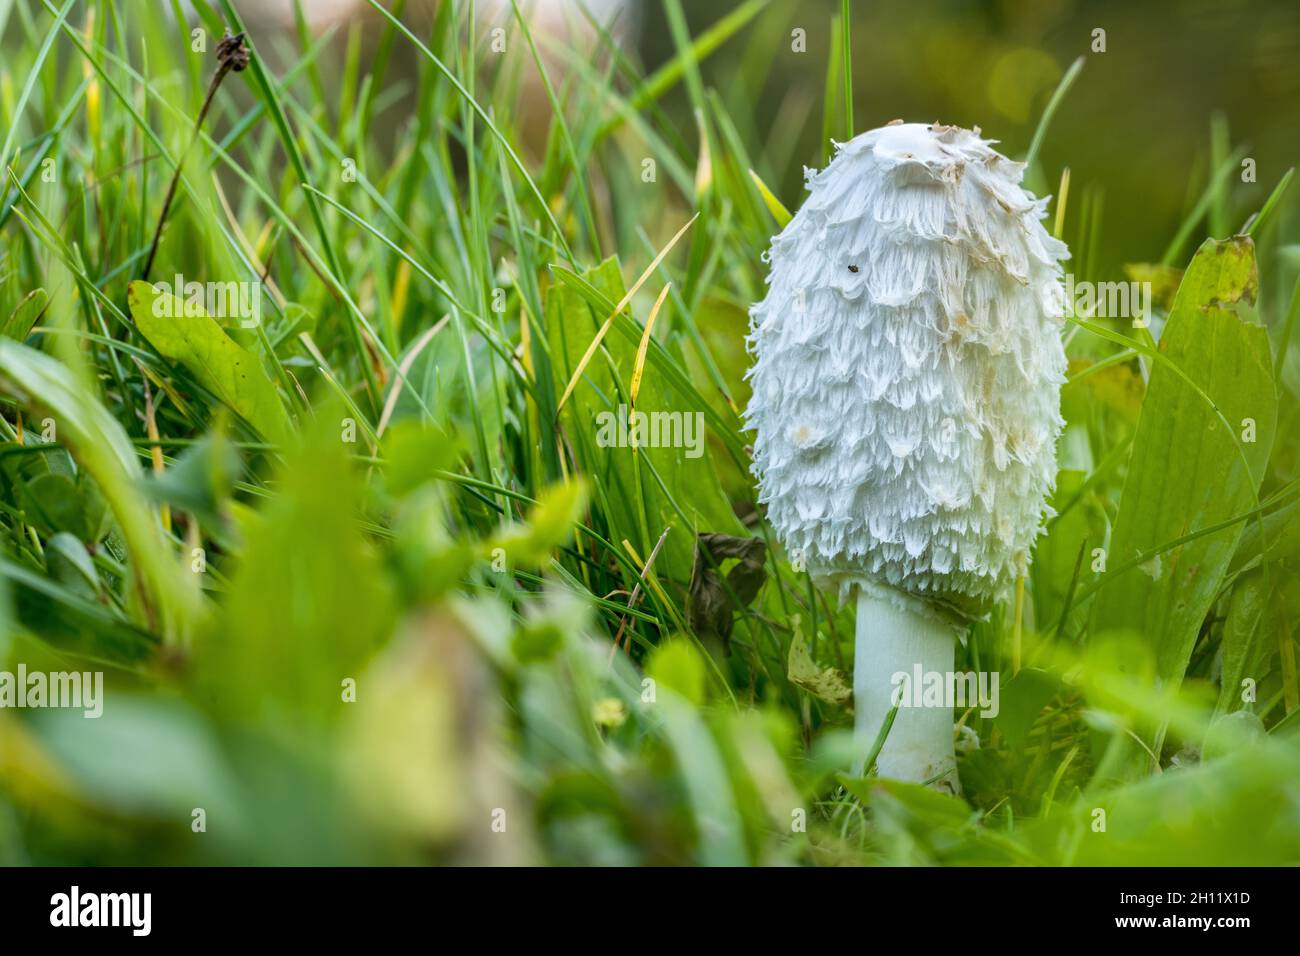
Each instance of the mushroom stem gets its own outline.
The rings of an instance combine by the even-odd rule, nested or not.
[[[881,776],[916,783],[931,782],[936,789],[952,793],[961,792],[956,771],[952,706],[932,706],[923,699],[924,685],[916,687],[917,678],[924,682],[929,674],[941,674],[944,688],[953,669],[957,631],[936,614],[926,612],[914,599],[894,595],[882,596],[875,587],[859,587],[855,639],[854,685],[855,732],[864,756],[870,750],[896,701],[901,705],[875,764]]]

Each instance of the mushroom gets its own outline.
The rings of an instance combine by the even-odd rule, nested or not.
[[[896,122],[837,145],[836,157],[821,171],[806,170],[808,199],[769,248],[768,294],[750,310],[751,394],[745,426],[755,432],[753,470],[774,532],[821,584],[857,592],[854,674],[855,729],[864,758],[896,703],[901,705],[876,763],[880,775],[958,792],[951,705],[913,707],[916,689],[896,693],[916,674],[939,674],[951,688],[956,642],[1024,574],[1032,544],[1041,531],[1055,477],[1055,445],[1063,423],[1058,402],[1066,365],[1059,320],[1064,310],[1060,263],[1069,250],[1042,227],[1047,199],[1036,199],[1020,186],[1024,166],[997,153],[975,128]]]

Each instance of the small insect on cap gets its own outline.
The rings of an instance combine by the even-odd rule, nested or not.
[[[753,466],[770,521],[790,552],[803,555],[810,570],[843,583],[870,582],[976,614],[1013,581],[1041,527],[1055,473],[1055,443],[1060,430],[1059,395],[1066,364],[1060,333],[1063,298],[1060,263],[1069,250],[1044,230],[1045,204],[1021,188],[1024,165],[1007,160],[975,131],[935,124],[898,123],[864,133],[841,146],[824,171],[805,170],[809,198],[771,244],[767,296],[751,308],[752,394],[746,425],[756,431]]]

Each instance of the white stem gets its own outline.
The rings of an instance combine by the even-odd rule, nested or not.
[[[854,676],[855,733],[863,758],[869,753],[897,698],[902,702],[876,763],[880,776],[918,783],[935,779],[934,788],[954,793],[960,792],[955,763],[952,706],[912,706],[923,700],[925,675],[939,673],[946,687],[954,665],[954,650],[957,633],[954,627],[914,606],[914,599],[885,597],[869,587],[860,587],[857,606]]]

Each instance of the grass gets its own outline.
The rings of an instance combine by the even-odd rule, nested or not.
[[[452,2],[425,19],[375,0],[368,36],[353,24],[315,38],[301,17],[292,36],[251,31],[228,2],[195,2],[196,21],[180,24],[113,0],[80,4],[0,3],[0,166],[0,575],[4,582],[0,670],[105,671],[105,714],[0,708],[0,859],[10,863],[966,863],[1070,865],[1293,863],[1300,859],[1300,746],[1294,634],[1300,458],[1292,336],[1300,289],[1283,301],[1289,174],[1252,206],[1229,186],[1242,156],[1223,116],[1208,122],[1211,163],[1158,265],[1130,267],[1169,280],[1151,331],[1093,314],[1074,319],[1055,509],[1019,600],[972,627],[958,665],[1003,676],[999,715],[961,707],[963,799],[857,774],[848,702],[831,690],[852,665],[852,609],[819,590],[772,536],[756,500],[743,427],[746,310],[765,290],[760,253],[801,198],[769,187],[806,161],[756,133],[762,105],[713,60],[791,42],[780,4],[749,0],[693,36],[678,0],[662,4],[670,58],[649,74],[598,24],[578,42],[533,30],[527,4],[512,4],[498,34]],[[171,178],[178,182],[150,278],[253,285],[261,298],[260,324],[210,312],[160,319],[142,278]],[[602,448],[597,422],[620,408],[703,417],[703,455],[672,447]],[[1076,280],[1094,280],[1104,232],[1102,183],[1076,181],[1051,214],[1073,249]],[[843,3],[825,67],[824,139],[854,132],[852,21]],[[247,33],[250,68],[225,77],[189,150],[223,29]],[[1059,104],[1089,78],[1076,62],[1044,107],[1029,145],[1031,182],[1063,179],[1040,158]]]

